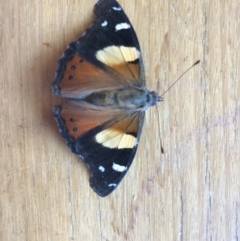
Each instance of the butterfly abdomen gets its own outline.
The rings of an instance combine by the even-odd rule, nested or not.
[[[132,87],[130,88],[114,90],[107,90],[91,93],[85,100],[89,103],[98,106],[109,108],[123,109],[136,110],[144,110],[150,106],[156,104],[158,100],[158,96],[157,93],[153,92],[149,92],[146,88],[134,88]]]

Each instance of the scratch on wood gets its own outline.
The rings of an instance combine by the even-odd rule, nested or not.
[[[205,166],[206,164],[205,171],[205,184],[208,190],[207,189],[208,194],[208,198],[207,203],[208,201],[207,210],[206,231],[206,239],[211,240],[212,240],[211,233],[210,234],[211,224],[211,214],[212,216],[211,209],[212,200],[211,193],[211,179],[209,167],[209,127],[208,123],[207,102],[207,92],[206,88],[207,84],[205,78],[205,69],[206,68],[202,67],[201,82],[204,83],[204,111],[203,109],[205,123],[207,123],[205,129],[204,137],[205,141]],[[206,5],[207,7],[206,0],[202,1],[203,22],[203,28],[204,26],[203,35],[203,39],[202,43],[203,49],[203,62],[205,61],[208,43],[207,34],[207,11]]]
[[[239,228],[240,224],[239,224],[238,209],[238,202],[236,205],[236,211],[235,226],[235,240],[238,241],[239,241]]]
[[[75,233],[74,230],[73,212],[72,207],[72,193],[71,189],[72,190],[70,178],[71,176],[71,172],[70,168],[71,166],[69,162],[68,167],[68,187],[69,203],[69,209],[71,225],[70,229],[71,231],[71,239],[74,240]]]
[[[180,219],[181,217],[180,223],[181,221],[180,234],[180,240],[183,241],[184,239],[183,240],[184,228],[184,206],[182,192],[182,185],[181,187],[181,191],[180,200],[181,208],[180,213],[181,211],[181,215]]]
[[[98,211],[99,219],[99,225],[100,231],[101,241],[103,239],[102,230],[102,221],[101,208],[100,201],[100,197],[98,197],[98,207],[99,213]]]

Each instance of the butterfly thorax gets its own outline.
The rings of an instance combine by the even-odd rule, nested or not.
[[[127,109],[132,110],[145,110],[150,106],[155,105],[158,101],[162,100],[161,99],[156,92],[151,92],[149,91],[145,88],[130,88],[128,89],[124,88],[126,89],[109,90],[105,90],[97,92],[95,92],[89,95],[85,100],[89,103],[98,106],[100,106],[108,108]]]

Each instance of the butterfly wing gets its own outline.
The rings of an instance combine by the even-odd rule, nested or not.
[[[76,101],[63,106],[56,106],[54,110],[54,116],[56,120],[62,136],[66,141],[71,150],[82,158],[89,168],[91,175],[90,184],[91,186],[97,194],[103,197],[111,193],[118,185],[128,170],[136,153],[139,137],[142,128],[144,117],[144,112],[132,112],[108,109],[103,111],[101,109],[88,106],[85,101]]]
[[[60,60],[52,86],[54,94],[74,98],[83,98],[90,93],[103,89],[112,89],[127,86],[137,86],[141,87],[145,85],[144,71],[140,49],[137,37],[131,23],[119,4],[114,0],[99,0],[94,9],[95,15],[95,19],[92,24],[78,40],[70,44]]]
[[[89,167],[91,175],[90,186],[101,196],[105,196],[111,193],[117,186],[129,168],[135,155],[144,118],[144,112],[136,111],[128,111],[124,109],[102,108],[98,106],[91,106],[83,99],[93,93],[103,90],[129,89],[133,87],[138,88],[143,88],[145,84],[144,72],[139,44],[134,30],[129,20],[119,4],[114,0],[99,0],[94,9],[95,15],[95,20],[82,36],[76,41],[70,44],[59,62],[55,77],[52,84],[53,93],[60,96],[78,99],[78,101],[71,102],[62,106],[56,106],[54,109],[54,116],[56,120],[61,134],[73,152],[80,156]]]

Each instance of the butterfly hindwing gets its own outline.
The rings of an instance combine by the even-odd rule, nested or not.
[[[137,148],[139,136],[142,128],[144,116],[144,112],[138,112],[132,113],[120,111],[104,111],[97,109],[93,109],[85,105],[84,102],[73,102],[67,105],[54,107],[54,115],[62,136],[64,137],[72,151],[81,157],[87,165],[91,173],[90,186],[101,196],[105,196],[109,194],[115,189],[126,173],[132,162]]]

